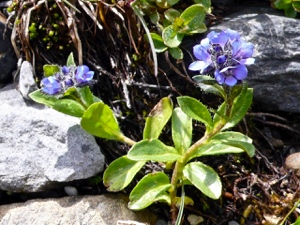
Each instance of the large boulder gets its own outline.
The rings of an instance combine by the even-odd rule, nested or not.
[[[111,225],[124,224],[128,225],[135,224],[156,225],[157,217],[152,213],[146,210],[135,212],[128,209],[126,197],[117,193],[116,195],[84,196],[66,197],[58,199],[43,199],[45,200],[37,199],[26,202],[0,206],[0,225],[14,225],[18,224],[27,225],[55,225],[59,224],[66,225],[74,224],[95,225]],[[126,224],[125,221],[129,221]]]
[[[13,192],[33,192],[45,190],[51,188],[59,182],[65,182],[89,178],[102,171],[104,164],[104,158],[93,136],[87,133],[80,127],[78,118],[68,116],[36,103],[30,102],[25,102],[20,93],[15,89],[12,84],[0,90],[0,101],[1,105],[0,122],[1,131],[0,136],[0,190],[5,190]]]
[[[247,80],[250,86],[254,88],[254,103],[259,105],[260,109],[270,111],[283,111],[300,113],[300,24],[299,19],[293,19],[285,17],[282,13],[270,8],[255,8],[250,8],[244,9],[227,17],[218,25],[211,27],[208,32],[212,30],[223,30],[229,28],[239,31],[242,37],[255,45],[255,64],[249,67],[249,74]]]

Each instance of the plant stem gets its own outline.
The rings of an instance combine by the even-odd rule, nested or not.
[[[119,140],[120,141],[127,144],[131,146],[133,146],[136,142],[129,138],[123,135],[122,134],[122,138],[121,136]]]
[[[182,183],[182,175],[184,167],[188,162],[193,154],[201,147],[208,143],[212,137],[213,137],[220,132],[227,122],[225,118],[229,118],[227,117],[230,116],[232,105],[229,99],[229,91],[225,89],[227,95],[225,99],[226,105],[224,116],[219,122],[218,124],[214,125],[214,126],[213,130],[207,133],[205,133],[203,137],[193,144],[179,160],[177,160],[172,174],[171,185],[172,183],[172,188],[169,190],[171,202],[171,217],[172,225],[175,225],[178,214],[178,210],[176,206],[177,187],[180,180]]]

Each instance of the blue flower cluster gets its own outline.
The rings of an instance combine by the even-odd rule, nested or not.
[[[228,29],[219,33],[214,31],[210,32],[205,39],[202,40],[200,44],[194,46],[193,51],[195,56],[198,60],[194,62],[189,65],[189,69],[193,71],[200,71],[201,74],[208,73],[214,73],[215,78],[219,84],[225,84],[229,86],[233,86],[247,77],[248,73],[246,66],[253,64],[255,60],[252,57],[254,50],[254,44],[247,42],[241,38],[238,32],[230,29]]]
[[[47,93],[45,94],[53,95],[61,93],[65,91],[70,87],[74,86],[78,87],[79,86],[85,86],[90,84],[88,83],[92,81],[94,75],[94,71],[90,71],[87,65],[82,65],[77,67],[75,66],[71,66],[69,67],[65,66],[61,67],[61,71],[52,76],[47,77],[42,79],[41,83],[42,89],[41,87],[42,92]]]

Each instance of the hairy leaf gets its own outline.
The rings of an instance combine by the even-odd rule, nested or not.
[[[196,99],[188,96],[182,96],[177,98],[178,103],[183,112],[194,119],[205,124],[207,129],[211,129],[212,127],[212,119],[211,115],[206,106]]]
[[[190,147],[192,140],[192,118],[187,115],[186,115],[179,107],[174,109],[172,116],[172,138],[176,149],[182,154]]]
[[[166,97],[162,99],[161,99],[159,103],[153,108],[148,117],[146,121],[145,127],[143,133],[143,139],[157,139],[161,133],[162,130],[170,118],[172,114],[173,106],[173,104],[170,98]]]
[[[183,175],[197,188],[204,194],[209,197],[213,199],[218,199],[221,195],[222,188],[222,184],[218,175],[212,168],[200,162],[193,162],[186,165],[183,170]]]
[[[107,105],[102,102],[96,102],[91,105],[84,113],[82,117],[81,124],[81,125],[86,131],[95,136],[111,140],[122,140],[123,136],[121,132],[117,121],[112,110]]]
[[[133,145],[131,149],[129,150],[128,154],[128,158],[132,159],[133,160],[153,160],[159,162],[175,161],[176,160],[181,157],[181,156],[174,147],[171,147],[166,145],[157,139],[153,139],[151,140],[143,140]]]
[[[169,202],[170,202],[170,198],[167,194],[167,190],[171,188],[171,185],[168,176],[162,172],[158,172],[156,173],[148,174],[141,179],[131,192],[129,197],[130,201],[128,204],[129,208],[133,210],[140,210],[145,208],[153,203],[157,201],[162,200]]]
[[[114,192],[122,190],[127,187],[134,177],[144,165],[146,161],[135,161],[130,159],[129,160],[127,156],[122,156],[111,163],[105,171],[103,177],[103,181],[105,186],[108,187],[108,191],[112,191]]]

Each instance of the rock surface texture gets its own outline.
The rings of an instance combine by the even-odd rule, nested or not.
[[[277,111],[282,111],[300,113],[300,26],[299,19],[289,19],[279,12],[270,8],[266,9],[262,8],[248,8],[228,16],[218,25],[210,28],[209,31],[214,30],[221,30],[229,28],[239,31],[242,37],[255,45],[255,64],[250,66],[247,80],[250,87],[254,87],[254,103],[259,105],[262,110]]]
[[[32,102],[25,103],[19,92],[15,90],[13,84],[0,90],[0,100],[1,104],[0,123],[0,190],[5,190],[15,192],[33,192],[45,190],[52,187],[58,182],[65,182],[88,178],[98,173],[103,169],[104,163],[104,158],[93,136],[89,135],[80,127],[78,118],[68,116]]]
[[[129,210],[124,196],[120,195],[100,195],[102,196],[66,197],[59,199],[34,200],[23,203],[19,203],[8,205],[4,205],[0,206],[0,225],[59,225],[57,224],[66,225],[77,225],[81,224],[86,225],[117,225],[118,220],[127,221],[136,221],[151,225],[156,224],[157,217],[148,211],[140,211],[136,212]]]

